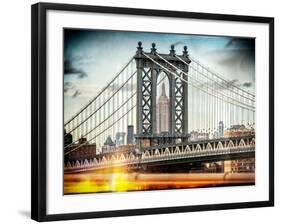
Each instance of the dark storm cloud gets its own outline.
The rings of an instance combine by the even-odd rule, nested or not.
[[[76,46],[83,42],[83,38],[84,40],[85,36],[83,33],[78,30],[72,29],[65,29],[64,32],[64,75],[67,76],[72,75],[76,78],[71,78],[71,81],[68,81],[68,78],[65,79],[67,80],[64,84],[64,93],[68,96],[73,97],[71,98],[76,98],[82,94],[82,92],[80,86],[77,86],[79,82],[76,82],[75,79],[81,79],[87,77],[88,75],[84,68],[85,64],[92,63],[93,59],[93,58],[87,55],[86,56],[84,52],[77,52]]]
[[[236,77],[241,80],[242,76],[246,76],[246,82],[253,81],[254,83],[255,77],[255,40],[251,38],[231,38],[225,45],[221,50],[214,52],[218,64],[223,66],[224,72],[232,75],[232,77]],[[239,85],[248,88],[253,86],[253,83],[244,83]],[[242,81],[245,82],[245,80]]]
[[[64,60],[64,75],[77,74],[79,78],[83,78],[87,76],[87,74],[83,69],[79,69],[74,67],[73,64],[72,60]]]
[[[250,67],[254,65],[255,55],[255,43],[254,39],[238,38],[231,38],[226,44],[224,48],[229,54],[229,57],[225,58],[220,61],[221,64],[232,66],[235,65],[239,65],[242,70],[248,70],[249,68]]]
[[[231,48],[242,49],[254,49],[255,45],[255,43],[253,39],[247,38],[248,39],[244,38],[232,38],[226,43],[225,48],[229,48],[233,47]]]

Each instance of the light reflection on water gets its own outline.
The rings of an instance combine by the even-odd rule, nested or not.
[[[186,173],[127,173],[120,170],[115,170],[117,171],[105,173],[89,172],[69,174],[64,174],[64,194],[90,193],[103,192],[123,192],[130,191],[149,190],[172,189],[190,188],[223,186],[255,184],[255,173],[195,173],[197,174]]]

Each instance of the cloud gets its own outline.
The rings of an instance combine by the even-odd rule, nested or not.
[[[233,79],[235,80],[231,80],[224,82],[226,81],[218,81],[220,82],[210,81],[211,80],[203,82],[202,82],[197,85],[197,87],[201,88],[202,87],[208,87],[213,88],[217,90],[222,90],[230,88],[232,85],[236,85],[238,81],[237,79]]]
[[[247,85],[241,87],[251,88],[254,87],[255,77],[255,39],[237,38],[230,38],[223,46],[223,48],[218,49],[209,51],[203,58],[208,65],[219,73],[223,74],[227,77],[232,81],[232,79],[238,79],[240,83],[248,82],[252,82],[252,85]]]
[[[242,84],[242,86],[248,88],[252,86],[253,85],[252,82],[246,82]]]
[[[172,44],[175,46],[180,45],[182,45],[186,44],[186,43],[182,41],[178,41]]]
[[[229,48],[242,49],[254,49],[255,45],[255,41],[253,39],[249,38],[245,39],[247,38],[232,38],[226,43],[225,48]]]
[[[121,90],[129,92],[133,90],[133,91],[136,90],[137,85],[136,84],[126,83],[128,84],[124,85],[120,91],[123,91]],[[111,91],[114,92],[118,90],[122,85],[120,84],[114,84],[116,83],[112,84],[107,88]]]
[[[246,71],[252,70],[254,66],[255,60],[255,42],[253,39],[249,38],[231,38],[226,44],[224,48],[228,53],[229,57],[225,58],[220,61],[221,64],[224,64],[229,66],[233,66],[237,65],[239,66],[241,70]]]
[[[78,96],[82,94],[82,92],[78,89],[73,93],[72,98],[76,98]]]
[[[227,89],[233,86],[242,87],[248,88],[252,87],[253,83],[252,82],[248,82],[240,83],[238,79],[234,79],[232,80],[226,82],[228,83],[222,82],[221,81],[221,85],[225,86],[223,87],[221,86],[218,88],[223,89]]]
[[[78,75],[79,78],[83,78],[88,76],[86,72],[82,69],[75,68],[73,65],[72,61],[68,60],[64,60],[64,75],[67,75],[74,74]]]
[[[94,63],[95,61],[94,57],[90,55],[83,55],[85,54],[81,55],[77,54],[78,55],[71,55],[70,59],[68,60],[74,62],[75,62],[76,65],[83,66],[85,65]]]
[[[226,90],[232,87],[232,86],[241,87],[249,88],[252,87],[253,83],[252,82],[248,82],[240,83],[238,79],[232,79],[234,80],[229,80],[217,82],[211,81],[213,82],[207,81],[209,82],[202,82],[196,86],[200,88],[209,86],[207,87],[213,88],[219,90]]]
[[[74,89],[75,87],[75,85],[71,82],[65,82],[64,85],[64,93],[70,92],[69,91]]]
[[[75,75],[75,79],[76,78],[82,79],[88,76],[84,69],[75,67],[74,64],[75,61],[75,65],[80,64],[85,62],[85,59],[92,60],[92,58],[90,57],[83,57],[79,55],[75,56],[73,56],[64,60],[64,75],[68,76],[69,75]],[[72,82],[68,81],[64,83],[64,92],[65,96],[69,96],[73,98],[75,98],[81,95],[82,93],[80,89],[81,89],[81,86],[77,87],[77,83],[78,84],[77,80]]]
[[[81,90],[76,87],[76,85],[71,82],[65,82],[64,85],[64,95],[67,96],[72,96],[70,97],[75,98],[82,94]]]

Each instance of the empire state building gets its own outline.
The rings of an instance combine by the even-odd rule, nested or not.
[[[169,99],[166,95],[165,89],[165,85],[163,82],[162,87],[162,89],[161,94],[158,99],[156,107],[157,117],[157,131],[158,133],[167,132],[169,131],[169,108],[170,104]]]

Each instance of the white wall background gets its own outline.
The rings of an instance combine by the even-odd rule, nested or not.
[[[0,223],[36,223],[30,219],[30,113],[30,6],[37,1],[7,0],[1,2],[0,13],[0,66],[0,114],[0,156]],[[280,120],[281,106],[278,98],[281,94],[281,90],[276,84],[281,83],[280,72],[280,50],[280,41],[281,37],[280,28],[281,19],[280,12],[280,7],[277,0],[260,1],[240,0],[233,0],[229,1],[221,0],[206,1],[202,0],[175,0],[171,1],[155,0],[117,0],[75,0],[59,1],[63,3],[70,3],[128,7],[176,10],[217,13],[265,16],[275,17],[275,84],[276,88],[275,95],[276,100],[275,105],[275,139],[275,156],[276,204],[274,208],[243,209],[174,214],[127,217],[77,221],[59,222],[63,223],[124,223],[173,223],[177,222],[192,223],[247,223],[264,223],[278,219],[281,209],[280,184],[280,162],[276,162],[281,156],[279,148],[281,146],[280,129],[281,125]]]

